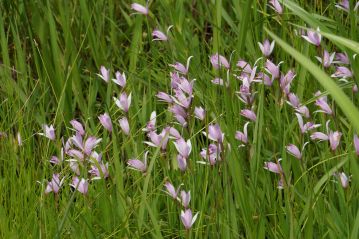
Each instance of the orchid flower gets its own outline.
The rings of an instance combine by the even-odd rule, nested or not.
[[[146,3],[146,7],[142,5],[137,3],[133,3],[132,5],[131,3],[131,9],[132,9],[138,13],[140,14],[147,15],[149,14],[149,10],[147,5]]]
[[[333,62],[334,58],[336,53],[335,52],[330,55],[328,51],[324,50],[323,55],[322,57],[316,56],[315,57],[321,64],[322,62],[323,67],[326,68],[330,67]]]
[[[144,160],[143,161],[136,159],[132,159],[127,162],[127,165],[128,163],[130,169],[133,169],[141,172],[144,173],[147,171],[147,158],[149,151],[146,151],[144,156]]]
[[[175,188],[171,183],[167,181],[165,184],[166,189],[167,191],[166,193],[174,199],[176,200],[177,199],[181,184],[177,189],[177,191]]]
[[[110,76],[110,70],[105,68],[106,67],[102,66],[100,68],[100,74],[96,74],[107,83],[108,83]]]
[[[215,54],[210,57],[210,61],[212,65],[215,69],[220,69],[218,68],[225,67],[223,68],[229,69],[230,67],[230,65],[228,61],[224,56],[220,55],[217,53]]]
[[[85,131],[82,124],[78,121],[74,119],[70,121],[70,123],[76,131],[77,132],[82,136],[85,135]]]
[[[45,190],[45,194],[47,194],[51,192],[55,192],[53,193],[58,194],[59,191],[63,183],[64,179],[63,177],[61,180],[59,174],[53,174],[52,180],[49,182],[48,183]]]
[[[202,107],[195,107],[194,112],[195,117],[200,120],[203,121],[205,117],[206,112],[205,111]]]
[[[126,85],[126,76],[124,72],[122,74],[118,71],[115,73],[116,79],[112,79],[113,82],[118,85],[122,87],[123,89]]]
[[[54,125],[47,126],[49,125],[43,124],[45,125],[42,125],[44,132],[45,133],[39,133],[39,135],[42,135],[46,137],[51,140],[55,140],[56,136],[55,138],[55,130],[53,126]]]
[[[98,117],[99,119],[101,124],[110,132],[112,132],[112,130],[113,128],[111,119],[108,113],[105,113],[103,114]]]
[[[302,35],[303,38],[310,43],[316,46],[320,46],[321,42],[321,37],[320,30],[321,29],[317,28],[317,31],[311,30],[307,30],[307,35]]]
[[[240,114],[248,119],[253,120],[251,121],[256,121],[257,118],[255,112],[251,110],[247,109],[244,109],[243,111],[242,109]]]
[[[240,141],[244,143],[245,144],[249,143],[248,142],[248,138],[247,131],[248,124],[251,122],[247,122],[244,126],[244,128],[243,132],[239,131],[236,131],[235,138]]]
[[[127,117],[122,117],[124,118],[119,119],[119,123],[121,128],[125,135],[129,135],[130,134],[130,130],[129,123]]]
[[[191,229],[192,226],[196,220],[198,215],[198,211],[192,218],[192,211],[189,209],[184,210],[186,211],[181,211],[181,220],[183,224],[186,229],[187,230]]]
[[[273,50],[275,45],[275,41],[270,42],[267,38],[263,43],[263,44],[259,42],[258,43],[258,44],[263,55],[266,57],[270,56]]]
[[[278,0],[270,0],[269,3],[270,3],[270,7],[280,15],[284,12],[283,11],[282,7],[279,2]]]
[[[85,195],[87,194],[88,190],[88,180],[83,178],[79,179],[79,178],[75,176],[74,178],[73,176],[73,179],[72,184],[69,185],[76,189],[81,193]]]
[[[120,96],[118,100],[116,97],[114,97],[115,103],[121,110],[127,113],[131,104],[131,92],[128,97],[127,95],[124,91]]]

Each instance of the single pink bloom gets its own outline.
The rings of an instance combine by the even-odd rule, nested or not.
[[[247,109],[244,109],[243,111],[242,109],[240,114],[245,117],[253,121],[256,121],[257,118],[255,113],[251,110]]]
[[[314,45],[319,46],[321,43],[321,34],[319,33],[320,31],[318,27],[317,30],[318,31],[311,30],[307,30],[307,35],[302,35],[303,38],[310,43]]]
[[[217,53],[215,54],[210,57],[210,61],[212,65],[215,69],[218,69],[222,67],[222,66],[227,69],[231,68],[230,67],[230,65],[228,61],[224,56],[220,55]]]
[[[108,83],[108,82],[110,78],[110,70],[107,69],[103,66],[101,66],[100,69],[100,74],[96,74],[107,83]]]
[[[110,116],[109,117],[108,113],[105,113],[103,114],[98,117],[100,121],[101,124],[110,132],[112,132],[113,126],[112,127],[112,122]]]
[[[115,103],[121,110],[127,113],[131,104],[131,92],[128,97],[127,95],[124,91],[120,96],[119,99],[118,99],[114,97]]]
[[[259,42],[258,43],[258,44],[263,55],[267,57],[270,56],[273,50],[275,45],[275,41],[270,42],[267,38],[263,43],[263,44]]]
[[[167,41],[168,39],[169,38],[165,35],[166,34],[157,29],[155,29],[152,33],[153,39],[154,41],[158,40],[156,41]]]
[[[192,226],[196,220],[198,215],[198,213],[197,212],[193,218],[192,215],[192,211],[189,209],[184,210],[186,211],[181,211],[181,220],[183,224],[186,229],[187,230],[191,229]]]
[[[49,181],[45,190],[45,194],[47,194],[51,192],[54,192],[56,194],[58,193],[63,183],[64,178],[62,179],[61,180],[59,174],[53,174],[52,180],[50,182]]]
[[[282,6],[280,4],[278,0],[270,0],[269,3],[271,4],[270,7],[279,14],[281,15],[283,12]]]
[[[203,121],[205,117],[205,110],[201,107],[195,107],[194,113],[196,118],[197,118]]]
[[[76,189],[81,193],[85,195],[87,194],[88,190],[88,180],[83,178],[82,177],[80,181],[79,178],[75,176],[74,178],[73,176],[73,179],[72,184],[69,185]]]
[[[85,131],[83,125],[78,121],[74,119],[70,121],[70,123],[73,127],[81,136],[85,135]]]
[[[54,125],[47,126],[49,125],[44,124],[43,127],[44,133],[39,133],[39,134],[44,136],[50,139],[51,140],[55,140],[56,136],[55,138],[55,130],[53,126]]]
[[[126,76],[124,72],[122,74],[118,71],[115,73],[116,79],[112,79],[113,82],[118,85],[122,87],[123,89],[126,85]]]
[[[295,157],[300,160],[302,158],[302,154],[296,145],[292,144],[288,144],[290,145],[286,146],[287,152],[291,154]]]
[[[129,135],[130,134],[130,130],[129,123],[127,117],[122,117],[124,118],[119,119],[119,123],[122,130],[125,134],[125,135]]]
[[[148,6],[144,7],[143,5],[137,3],[133,3],[132,5],[131,3],[131,9],[135,10],[136,12],[140,14],[147,15],[149,14],[149,11]]]

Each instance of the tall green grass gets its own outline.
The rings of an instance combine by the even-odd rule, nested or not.
[[[183,0],[150,1],[150,16],[131,15],[130,1],[41,1],[5,0],[0,3],[0,132],[5,132],[7,137],[0,137],[0,238],[276,238],[358,238],[359,228],[359,168],[353,145],[353,135],[358,129],[358,96],[350,92],[354,81],[344,84],[330,78],[314,57],[319,52],[294,33],[302,27],[321,28],[326,48],[331,51],[346,51],[351,56],[359,53],[358,12],[345,13],[334,7],[335,1],[327,1],[317,5],[318,1],[283,0],[284,14],[279,16],[266,5],[266,1],[236,0],[191,1]],[[267,38],[275,39],[274,62],[284,62],[281,66],[282,73],[292,69],[297,73],[292,88],[308,106],[312,112],[316,110],[314,93],[320,89],[336,104],[332,126],[343,133],[340,149],[333,155],[327,143],[311,143],[307,146],[301,163],[287,153],[284,147],[290,143],[301,145],[310,137],[301,137],[296,118],[291,107],[281,100],[277,84],[271,89],[257,83],[256,107],[257,121],[249,125],[250,145],[238,149],[239,142],[234,138],[235,130],[242,130],[245,122],[239,111],[245,108],[236,95],[241,84],[231,76],[229,88],[214,85],[210,82],[219,72],[212,69],[208,57],[217,52],[231,58],[232,66],[241,58],[252,64],[262,56],[257,44]],[[157,101],[155,93],[170,90],[169,65],[177,61],[184,63],[192,54],[189,77],[195,79],[194,104],[205,106],[207,113],[206,122],[192,121],[188,131],[183,133],[186,139],[191,138],[193,146],[188,170],[183,173],[176,169],[176,149],[171,142],[166,157],[158,150],[151,149],[147,175],[127,169],[126,163],[129,158],[142,158],[146,147],[143,143],[145,136],[141,131],[153,110],[157,110],[160,129],[173,120],[165,105]],[[61,135],[71,136],[69,120],[75,118],[81,120],[91,134],[104,138],[98,149],[110,166],[110,179],[91,182],[87,197],[64,186],[58,198],[51,194],[45,195],[46,180],[50,180],[53,172],[60,171],[64,174],[70,171],[69,167],[55,168],[48,163],[51,156],[60,154]],[[132,92],[133,100],[129,114],[131,133],[129,137],[124,135],[117,124],[120,114],[112,101],[113,92],[119,93],[118,86],[105,84],[96,74],[102,64],[109,68],[112,74],[117,70],[126,72],[128,82],[127,91]],[[213,122],[219,123],[231,148],[222,163],[212,167],[198,164],[200,150],[208,145],[208,140],[200,132]],[[191,192],[190,208],[200,215],[188,235],[180,220],[180,207],[165,194],[163,185],[166,180]],[[262,169],[265,161],[277,161],[281,157],[288,185],[282,190],[277,189],[278,176]],[[151,32],[155,27],[165,31],[169,25],[173,25],[168,42],[152,41]],[[54,124],[57,135],[56,144],[39,135],[43,123]],[[111,135],[100,126],[97,116],[109,111],[115,126]],[[343,189],[333,173],[343,171],[352,176],[349,188]],[[313,118],[324,125],[318,131],[325,131],[325,121],[329,118],[318,113]],[[357,84],[359,68],[358,56],[351,63]],[[16,135],[19,131],[24,145],[17,146]],[[256,64],[263,68],[263,59]]]

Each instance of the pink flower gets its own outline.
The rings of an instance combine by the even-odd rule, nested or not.
[[[172,198],[176,200],[177,199],[180,187],[178,187],[176,191],[175,187],[169,182],[166,182],[165,185],[167,192],[168,195],[172,197]]]
[[[251,74],[252,72],[252,70],[251,65],[247,62],[243,60],[239,60],[236,65],[237,67],[241,68],[243,73]]]
[[[252,110],[246,109],[243,110],[242,109],[240,114],[245,117],[253,121],[256,121],[257,117],[256,119],[256,115]]]
[[[289,93],[287,96],[289,100],[289,104],[294,108],[295,108],[299,107],[300,103],[299,98],[293,93]]]
[[[244,126],[244,128],[243,132],[239,131],[236,132],[235,137],[238,140],[244,143],[245,144],[249,143],[248,142],[247,128],[249,123],[248,121]]]
[[[288,144],[290,145],[286,146],[287,152],[291,154],[295,157],[300,160],[302,158],[302,154],[296,145],[292,144]]]
[[[127,162],[127,163],[131,169],[133,169],[141,172],[144,173],[147,171],[147,157],[149,152],[147,151],[146,151],[144,156],[144,160],[143,161],[136,159],[132,159]]]
[[[80,181],[79,178],[75,176],[74,178],[73,176],[73,179],[72,184],[69,185],[76,189],[81,193],[85,195],[87,194],[88,190],[88,181],[82,177]]]
[[[157,114],[156,116],[156,111],[153,111],[150,116],[150,120],[151,121],[147,122],[146,128],[143,128],[142,131],[148,132],[155,131],[156,127],[156,120]]]
[[[272,86],[273,82],[274,79],[272,79],[266,74],[262,72],[259,72],[256,78],[257,79],[261,80],[262,81],[264,85],[268,86]]]
[[[272,5],[270,7],[279,14],[281,15],[283,12],[282,6],[280,4],[278,0],[271,0],[268,2]]]
[[[268,170],[269,171],[274,173],[279,174],[283,173],[282,167],[281,166],[278,160],[278,163],[270,162],[265,162],[264,165],[264,169]]]
[[[111,119],[109,115],[107,114],[109,113],[105,113],[103,114],[98,117],[100,121],[101,124],[110,132],[112,132],[112,128],[113,128]]]
[[[187,125],[187,113],[185,109],[179,105],[175,104],[176,105],[171,106],[169,110],[171,112],[175,115],[174,116],[178,122],[183,126],[181,127],[186,127]]]
[[[119,123],[122,130],[125,134],[125,135],[129,135],[130,131],[129,123],[127,117],[122,117],[124,118],[119,119]]]
[[[335,8],[336,7],[347,12],[349,11],[349,0],[343,0],[337,4],[335,4]]]
[[[190,61],[193,56],[189,56],[191,57],[188,57],[186,66],[185,67],[182,63],[178,62],[174,63],[176,64],[170,64],[171,68],[172,67],[178,72],[184,75],[187,75],[189,68]]]
[[[126,85],[126,76],[124,72],[122,74],[118,71],[115,73],[116,79],[112,79],[113,82],[118,85],[122,87],[123,89]]]
[[[96,137],[92,136],[90,137],[85,141],[84,146],[83,148],[86,155],[91,155],[93,149],[100,143],[102,139],[101,138],[97,139]]]
[[[338,131],[332,132],[334,131],[330,131],[328,136],[329,138],[330,146],[333,151],[335,151],[338,146],[339,146],[341,135],[342,137],[342,133]]]
[[[296,114],[298,121],[299,126],[301,130],[302,135],[303,134],[309,131],[310,130],[317,128],[321,126],[320,124],[315,124],[312,122],[308,122],[305,124],[303,124],[303,119],[301,115],[301,114],[296,113]]]
[[[348,53],[336,53],[335,57],[336,61],[335,63],[346,64],[346,65],[350,64],[349,58],[347,54]]]
[[[135,11],[140,14],[147,15],[149,14],[149,11],[148,6],[144,7],[143,5],[137,3],[133,3],[132,5],[131,3],[131,9],[133,9]]]
[[[229,86],[229,82],[227,81],[225,81],[221,78],[217,77],[212,80],[211,81],[213,84],[223,86],[224,84],[227,88]]]
[[[175,143],[174,141],[174,144],[179,154],[187,159],[188,158],[190,153],[191,153],[192,146],[190,140],[185,141],[183,138],[179,138],[181,139],[177,139]]]
[[[330,67],[333,62],[335,56],[335,52],[330,55],[328,52],[329,51],[324,50],[323,55],[323,57],[321,57],[315,56],[315,58],[325,67],[323,68],[327,68]]]
[[[43,127],[44,133],[39,133],[39,134],[44,136],[50,139],[51,140],[55,140],[56,136],[55,138],[55,130],[53,126],[53,125],[48,126],[48,125],[45,124],[41,127]]]
[[[159,101],[163,101],[168,103],[172,103],[173,101],[173,100],[168,94],[163,92],[160,92],[155,96],[161,100]]]
[[[181,199],[182,205],[186,208],[188,208],[190,201],[191,198],[190,191],[186,192],[183,190],[181,190]]]
[[[311,30],[307,30],[307,36],[303,35],[302,36],[305,40],[314,45],[319,46],[320,46],[321,42],[321,34],[319,33],[320,31],[318,27],[317,30],[318,31]]]
[[[217,124],[213,125],[209,125],[208,128],[208,134],[205,132],[202,133],[210,139],[216,142],[222,143],[224,139],[224,135],[221,130],[219,125]]]
[[[334,175],[338,177],[340,181],[343,188],[347,188],[349,185],[349,177],[343,172],[339,172],[341,173],[335,173]]]
[[[129,109],[131,102],[131,93],[128,97],[127,95],[124,91],[120,96],[119,99],[118,99],[114,97],[115,103],[120,109],[127,113]]]
[[[272,76],[272,79],[276,79],[279,78],[280,74],[279,65],[281,64],[275,65],[274,63],[267,59],[265,66],[265,70]]]
[[[328,135],[321,132],[313,132],[315,133],[311,134],[310,138],[313,140],[320,140],[325,141],[329,140],[329,139]]]
[[[100,69],[100,74],[96,74],[107,83],[108,83],[110,76],[110,70],[106,69],[104,66],[101,66]]]
[[[220,147],[216,147],[218,146],[214,144],[210,144],[207,150],[205,147],[200,153],[201,157],[208,160],[210,164],[210,165],[214,165],[217,161],[217,160],[221,160],[220,155],[221,151]]]
[[[185,75],[188,73],[188,69],[181,63],[179,62],[174,63],[176,64],[170,64],[171,68],[172,67],[178,72]]]
[[[205,110],[201,107],[195,107],[194,113],[196,118],[201,120],[203,121],[205,117]]]
[[[293,80],[296,75],[295,74],[292,70],[289,70],[286,75],[283,75],[282,73],[280,80],[280,86],[282,90],[285,94],[289,94],[290,90],[290,87]]]
[[[215,54],[210,57],[210,61],[212,65],[215,69],[219,69],[219,68],[223,67],[227,69],[231,68],[230,67],[228,60],[223,56],[218,54],[217,52],[216,54]]]
[[[78,121],[74,119],[70,121],[70,123],[73,127],[81,136],[85,135],[85,131],[82,124]]]
[[[54,192],[56,194],[58,193],[63,183],[64,178],[60,180],[59,174],[53,174],[52,180],[50,182],[49,181],[45,190],[45,194],[47,194],[51,192]]]
[[[263,44],[259,42],[258,43],[258,44],[263,55],[267,57],[271,54],[273,50],[275,45],[275,41],[272,41],[272,44],[267,38],[263,43]]]
[[[167,147],[168,139],[170,128],[168,127],[164,129],[163,129],[161,133],[159,134],[158,134],[154,131],[149,132],[149,134],[148,135],[151,141],[145,141],[146,144],[153,147],[159,147],[163,150],[165,150]]]
[[[177,154],[177,160],[179,169],[183,172],[186,170],[187,166],[187,158],[186,158],[179,154],[178,156]]]
[[[89,173],[93,175],[95,178],[92,179],[108,178],[109,176],[108,167],[108,163],[104,164],[103,162],[96,162],[95,164],[91,165],[91,170],[89,170]]]
[[[166,34],[157,29],[156,29],[152,32],[153,40],[162,41],[167,41],[168,39],[169,38],[165,35]]]
[[[331,75],[331,77],[340,78],[351,78],[353,75],[352,71],[347,68],[348,67],[341,66],[336,68],[336,72],[335,73]]]
[[[325,113],[329,115],[333,114],[332,110],[328,104],[327,102],[327,98],[324,96],[319,97],[316,101],[315,104],[316,105],[322,109],[315,112],[321,112]],[[317,96],[321,95],[321,92],[319,91],[314,95]]]
[[[192,211],[189,209],[184,210],[186,211],[181,211],[181,220],[183,224],[186,229],[187,230],[191,229],[192,226],[196,220],[198,215],[198,212],[196,213],[194,217],[192,217]]]

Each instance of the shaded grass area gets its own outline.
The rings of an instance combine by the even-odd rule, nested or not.
[[[359,221],[358,180],[359,170],[352,140],[358,124],[358,96],[351,91],[354,82],[358,81],[359,57],[350,60],[354,76],[348,83],[329,84],[324,77],[331,74],[336,68],[323,69],[313,57],[322,53],[298,36],[299,27],[319,27],[323,33],[323,46],[331,52],[347,52],[349,57],[358,52],[358,12],[346,13],[335,8],[335,1],[283,1],[284,14],[278,15],[262,1],[201,1],[171,0],[150,1],[150,16],[133,15],[128,1],[18,1],[0,2],[1,81],[0,90],[0,130],[8,135],[0,139],[0,236],[4,238],[163,238],[296,238],[303,237],[358,238]],[[231,77],[229,88],[213,85],[210,81],[218,75],[226,79],[226,72],[213,70],[208,57],[217,52],[230,58],[234,74],[236,60],[243,59],[252,64],[262,56],[257,44],[274,33],[278,38],[272,58],[277,64],[282,60],[281,71],[294,70],[297,75],[291,88],[312,113],[316,110],[314,93],[318,90],[329,94],[329,100],[334,106],[334,117],[313,113],[313,119],[322,125],[319,131],[325,132],[325,121],[331,119],[331,126],[343,133],[340,148],[333,154],[328,144],[311,142],[308,135],[302,136],[293,109],[284,102],[277,81],[271,89],[259,84],[255,85],[257,122],[249,124],[250,143],[244,148],[238,148],[239,143],[234,137],[236,130],[242,129],[246,121],[239,113],[244,107],[235,92],[240,90],[240,82]],[[176,61],[184,62],[192,55],[188,78],[195,79],[193,105],[203,105],[208,113],[205,122],[191,120],[187,129],[181,132],[184,138],[192,140],[192,151],[187,172],[182,173],[177,169],[176,148],[170,142],[167,154],[151,148],[148,173],[144,175],[128,169],[125,164],[129,158],[143,158],[146,137],[141,130],[146,124],[152,111],[157,110],[159,129],[173,123],[172,116],[165,104],[159,103],[155,97],[158,91],[170,92],[170,65]],[[71,137],[72,131],[69,122],[73,117],[83,122],[89,135],[98,135],[103,140],[97,149],[109,163],[110,179],[91,182],[88,195],[84,197],[66,185],[58,196],[43,193],[54,171],[59,171],[64,175],[72,170],[67,166],[53,166],[48,162],[52,155],[60,155],[61,136]],[[111,75],[117,70],[127,73],[127,90],[132,93],[132,104],[128,115],[132,134],[126,137],[115,123],[112,135],[105,131],[98,121],[98,115],[108,111],[114,123],[122,116],[113,102],[112,96],[120,94],[120,89],[114,84],[105,84],[96,74],[102,64],[111,70]],[[219,123],[231,148],[226,153],[225,160],[214,167],[198,164],[200,150],[208,146],[208,139],[200,132],[213,122]],[[175,201],[165,195],[163,185],[167,180],[192,192],[191,207],[199,216],[190,233],[186,234],[180,219],[180,209]],[[277,189],[278,176],[263,170],[264,161],[277,161],[280,157],[288,185],[282,190]],[[301,145],[310,140],[301,162],[286,153],[285,146],[291,143]],[[43,123],[54,124],[58,141],[52,142],[38,135]],[[168,42],[152,41],[151,31],[156,27],[165,32],[169,25],[173,25]],[[332,174],[337,171],[343,171],[352,176],[349,188],[344,189]],[[23,144],[20,148],[16,141],[17,131],[21,134]],[[256,64],[261,68],[265,67],[263,58]],[[287,44],[299,52],[294,52]]]

